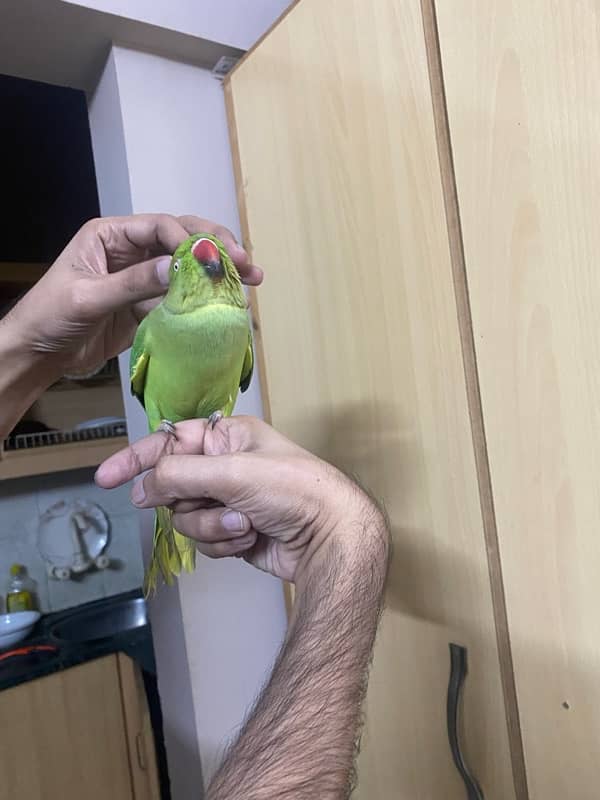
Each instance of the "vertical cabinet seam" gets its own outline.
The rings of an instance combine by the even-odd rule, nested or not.
[[[509,630],[489,460],[480,389],[463,240],[443,73],[435,4],[435,0],[421,0],[421,8],[442,189],[445,210],[460,340],[481,510],[489,571],[496,636],[516,799],[529,800],[529,796]]]

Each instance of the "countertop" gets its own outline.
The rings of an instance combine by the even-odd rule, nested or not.
[[[71,609],[42,616],[29,637],[13,646],[10,650],[35,645],[50,645],[58,648],[53,653],[43,652],[0,660],[0,691],[92,660],[112,653],[123,652],[137,662],[145,673],[154,676],[156,671],[150,623],[132,629],[120,631],[104,638],[86,642],[70,642],[59,640],[52,635],[52,629],[60,622],[69,617],[85,613],[91,609],[101,609],[110,613],[111,606],[128,599],[142,597],[141,590],[129,592],[89,603]]]

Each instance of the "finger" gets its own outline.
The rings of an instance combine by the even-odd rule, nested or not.
[[[210,558],[222,558],[235,556],[244,553],[249,550],[255,545],[257,538],[257,533],[254,531],[250,531],[242,537],[213,543],[198,542],[196,546],[199,551]]]
[[[94,222],[96,232],[105,252],[109,271],[118,271],[150,256],[171,255],[188,236],[188,232],[174,216],[166,214],[140,214],[126,217],[107,217]]]
[[[161,302],[162,296],[138,302],[133,306],[132,311],[139,323],[152,310]]]
[[[261,284],[264,278],[264,273],[262,269],[256,265],[249,264],[242,268],[238,267],[238,271],[240,272],[240,276],[244,284],[251,286],[257,286]]]
[[[263,279],[263,272],[261,268],[249,263],[249,257],[243,246],[239,244],[233,233],[226,227],[198,217],[189,215],[185,215],[178,218],[179,223],[191,234],[207,232],[212,234],[221,240],[237,268],[243,282],[249,285],[259,285]]]
[[[242,267],[246,265],[248,261],[248,256],[244,248],[238,243],[236,238],[232,232],[226,227],[202,218],[191,215],[184,215],[177,218],[179,223],[184,227],[189,235],[206,232],[216,236],[222,243],[237,267]]]
[[[89,296],[85,298],[89,306],[88,314],[93,317],[98,317],[152,298],[158,297],[164,294],[168,285],[170,257],[161,257],[133,265],[117,272],[89,279]]]
[[[251,530],[251,522],[245,514],[219,506],[215,508],[184,513],[178,512],[174,513],[172,519],[174,528],[181,533],[201,543],[212,544],[224,541],[239,539]]]
[[[240,556],[252,549],[256,543],[258,535],[255,530],[250,530],[243,535],[233,539],[228,539],[213,542],[197,541],[196,548],[205,555],[211,558],[223,558],[227,557]]]
[[[211,455],[243,451],[248,452],[268,448],[271,453],[286,454],[298,448],[262,421],[252,417],[239,415],[222,419],[213,431],[205,419],[181,421],[175,425],[176,437],[160,432],[148,435],[110,457],[99,466],[95,476],[96,483],[103,488],[114,488],[130,481],[137,476],[154,467],[167,453],[177,455]]]
[[[170,453],[180,454],[187,453],[191,454],[203,452],[203,440],[207,424],[207,420],[191,420],[184,423],[177,423],[175,436],[159,431],[151,434],[141,439],[108,458],[98,468],[94,477],[95,481],[100,487],[108,489],[122,485],[155,466],[161,458]]]
[[[174,512],[183,514],[198,510],[218,507],[222,507],[221,503],[212,499],[207,498],[205,499],[183,500],[178,500],[170,504],[170,507]]]
[[[226,506],[235,505],[242,486],[247,489],[249,482],[253,484],[266,482],[268,476],[264,475],[264,465],[261,461],[261,457],[250,453],[236,453],[232,455],[211,456],[173,455],[160,459],[155,467],[134,485],[131,495],[133,504],[141,508],[169,505],[177,500],[205,498],[217,500]]]

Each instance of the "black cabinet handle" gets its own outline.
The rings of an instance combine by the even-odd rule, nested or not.
[[[469,770],[461,751],[458,732],[459,718],[459,709],[461,692],[467,673],[467,648],[453,643],[449,644],[450,652],[450,659],[451,665],[447,699],[447,724],[449,743],[455,765],[465,785],[467,800],[485,800],[483,793],[476,780]]]

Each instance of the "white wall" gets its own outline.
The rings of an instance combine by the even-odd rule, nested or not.
[[[290,4],[290,0],[175,0],[152,2],[148,0],[64,0],[69,3],[113,14],[177,31],[245,50],[252,46]]]
[[[102,144],[114,126],[121,129],[126,162],[131,209],[135,212],[164,211],[176,214],[193,212],[227,225],[240,236],[222,86],[203,69],[121,47],[114,47],[101,83],[90,105],[95,155],[104,152],[103,165],[97,163],[99,185],[105,181],[113,187],[100,188],[103,214],[120,205],[123,194],[122,173],[109,164],[111,151],[122,159],[118,143],[110,146]],[[286,620],[281,583],[233,559],[217,562],[201,558],[196,573],[182,577],[176,589],[162,589],[156,602],[161,626],[167,624],[171,613],[180,617],[184,640],[173,647],[185,648],[191,681],[195,728],[205,781],[209,780],[227,742],[235,732],[269,672],[285,632]],[[241,396],[235,413],[262,414],[258,382],[255,377],[248,392]],[[128,398],[127,410],[130,435],[135,439],[145,433],[146,425],[141,408]],[[189,781],[178,775],[181,784],[173,794],[175,800],[191,797]],[[159,679],[163,687],[171,678],[168,663],[159,663]],[[108,84],[121,113],[107,109],[106,88]],[[144,517],[146,547],[150,533],[151,517]],[[155,636],[160,650],[160,638],[168,639],[169,631],[160,629]],[[189,730],[182,748],[189,747]],[[173,609],[164,609],[173,602]]]
[[[202,774],[192,690],[192,677],[189,666],[179,590],[162,592],[149,603],[163,717],[163,725],[173,800],[196,800],[201,794],[198,787],[202,785]],[[101,211],[103,215],[127,215],[133,212],[121,104],[115,58],[111,52],[100,81],[89,101],[89,116]],[[130,440],[140,438],[146,431],[145,422],[138,403],[126,389],[128,385],[128,359],[126,354],[120,358],[121,375]],[[138,515],[144,559],[148,562],[152,540],[152,513],[147,511]]]

